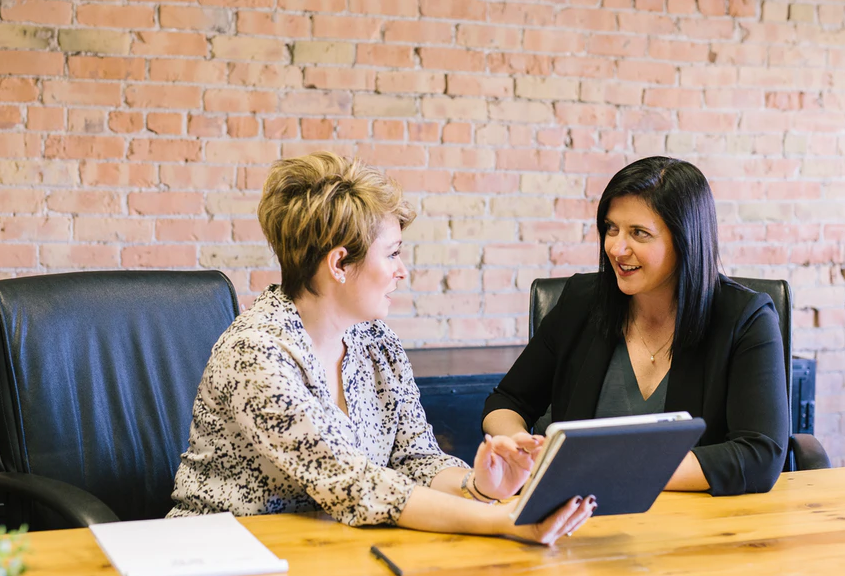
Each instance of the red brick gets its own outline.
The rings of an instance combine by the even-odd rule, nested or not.
[[[756,8],[757,4],[756,0],[729,0],[729,7],[728,12],[731,17],[751,17],[756,16]]]
[[[424,294],[417,297],[416,302],[417,314],[425,316],[447,316],[445,317],[477,315],[480,310],[481,297],[476,294],[464,294],[450,293],[448,294]]]
[[[12,128],[21,123],[22,119],[20,107],[14,106],[0,106],[0,129],[7,129]]]
[[[271,139],[289,139],[296,138],[298,134],[298,123],[296,118],[270,118],[264,120],[264,136]]]
[[[175,139],[145,139],[137,138],[130,141],[128,159],[134,160],[168,162],[191,161],[199,161],[201,157],[201,143],[195,140]]]
[[[726,14],[725,7],[725,0],[698,0],[698,8],[701,13],[706,16],[722,16]]]
[[[261,291],[271,284],[279,284],[281,280],[280,272],[278,270],[270,271],[261,271],[255,270],[250,272],[250,290],[255,291]]]
[[[448,322],[450,338],[457,341],[491,340],[495,341],[514,337],[515,333],[514,318],[450,318]],[[488,310],[487,313],[501,313]]]
[[[785,242],[791,244],[797,242],[816,242],[820,240],[821,236],[821,225],[817,224],[796,224],[778,223],[776,224],[767,224],[765,228],[766,230],[764,239],[770,242]]]
[[[586,266],[594,267],[598,265],[599,257],[598,246],[594,243],[566,245],[568,244],[556,244],[552,246],[550,254],[550,261],[555,265]]]
[[[674,88],[651,88],[645,90],[644,99],[644,104],[647,106],[670,108],[701,108],[702,92],[697,90]]]
[[[756,66],[765,65],[768,58],[768,47],[764,45],[713,44],[710,49],[709,59],[717,64],[727,64]]]
[[[537,141],[539,145],[554,147],[562,146],[566,137],[566,130],[562,127],[557,127],[555,128],[551,128],[541,129],[537,131]]]
[[[739,108],[756,109],[763,107],[764,101],[764,94],[762,90],[722,89],[709,89],[704,91],[705,103],[708,108],[724,108],[735,109]]]
[[[152,28],[155,24],[154,8],[150,6],[140,6],[136,5],[124,6],[112,6],[96,4],[83,4],[76,7],[76,18],[78,23],[86,26],[99,27],[132,29],[145,28]]]
[[[619,24],[619,30],[649,35],[674,35],[677,31],[675,22],[672,18],[662,15],[651,14],[644,12],[621,12],[618,14]]]
[[[421,109],[422,115],[426,118],[441,118],[467,120],[487,120],[487,109],[486,102],[482,99],[466,98],[454,97],[456,98],[440,97],[423,97],[421,105]],[[508,104],[518,104],[513,101]]]
[[[56,76],[63,75],[64,61],[64,55],[56,52],[41,52],[17,50],[0,50],[0,74],[19,75]]]
[[[496,168],[502,170],[541,171],[558,171],[561,167],[561,153],[555,150],[539,149],[508,149],[496,151]]]
[[[792,114],[776,111],[747,111],[742,113],[742,117],[739,126],[741,130],[753,132],[784,132],[789,130],[792,126],[793,118]]]
[[[414,17],[418,16],[418,4],[417,0],[350,0],[348,10],[353,13],[379,14],[395,16]]]
[[[101,82],[97,83],[66,81],[44,81],[44,103],[76,104],[90,106],[104,106],[119,107],[121,100],[121,84]]]
[[[513,96],[514,92],[514,79],[509,77],[494,77],[478,75],[448,74],[446,84],[446,91],[449,95],[466,96],[487,96],[497,98],[508,98]]]
[[[211,112],[269,113],[277,110],[278,98],[275,92],[265,91],[248,91],[237,89],[208,89],[203,96],[203,102],[205,110]]]
[[[442,93],[445,91],[446,83],[445,75],[441,73],[429,72],[398,71],[394,72],[383,71],[378,73],[376,80],[377,91],[381,93]]]
[[[646,38],[639,36],[634,36],[614,34],[594,34],[590,36],[587,45],[587,53],[609,56],[636,57],[641,57],[645,55],[646,51]]]
[[[581,242],[583,235],[582,229],[584,224],[577,222],[543,221],[527,221],[520,223],[520,239],[526,242],[559,242],[576,243]]]
[[[147,129],[156,134],[166,134],[177,135],[183,133],[183,115],[179,113],[154,113],[152,112],[147,115]]]
[[[227,32],[229,24],[227,11],[219,8],[202,8],[190,6],[182,6],[162,5],[159,9],[159,21],[162,28],[167,28],[185,30],[214,31],[221,33]],[[240,27],[244,12],[238,12],[238,26]]]
[[[60,216],[26,216],[18,215],[13,217],[0,217],[0,241],[18,240],[43,242],[48,241],[66,241],[70,239],[71,218]]]
[[[596,216],[596,212],[599,198],[595,198],[586,200],[580,199],[558,198],[555,202],[555,217],[559,219],[574,220],[594,220]]]
[[[447,168],[488,170],[495,167],[495,158],[493,150],[470,147],[444,147],[431,148],[429,154],[429,161],[428,165],[433,168]]]
[[[411,20],[393,20],[386,22],[384,30],[384,39],[386,43],[401,42],[408,42],[418,44],[452,44],[453,25],[447,22]],[[386,0],[382,0],[388,4],[393,3]]]
[[[289,38],[309,38],[311,25],[310,20],[307,16],[303,16],[273,12],[256,12],[240,10],[237,15],[237,30],[239,34],[252,34],[276,36],[281,36]]]
[[[157,240],[168,242],[223,242],[231,239],[231,222],[227,220],[181,219],[160,219],[156,221],[155,234]]]
[[[235,242],[265,242],[265,237],[259,223],[256,219],[251,218],[249,219],[232,220],[232,237]]]
[[[254,218],[260,198],[260,193],[239,193],[219,192],[214,194],[209,194],[206,206],[208,213],[215,215],[248,215]],[[258,185],[263,184],[263,178]]]
[[[64,108],[35,107],[29,106],[27,113],[27,129],[37,131],[60,131],[64,129]]]
[[[313,38],[351,39],[376,41],[380,39],[383,20],[376,18],[338,16],[332,15],[313,15],[312,21]]]
[[[300,92],[289,92],[282,96],[280,103],[280,112],[287,114],[343,115],[348,117],[352,111],[352,98],[350,94],[342,92],[309,90]]]
[[[737,83],[738,75],[736,67],[725,67],[712,65],[704,67],[684,67],[680,68],[680,85],[687,87],[691,86],[698,87],[735,87]]]
[[[660,60],[666,60],[688,62],[708,62],[710,48],[708,44],[700,43],[691,43],[687,41],[681,41],[663,40],[650,37],[648,53],[650,57]]]
[[[472,125],[468,123],[451,122],[443,127],[442,139],[443,143],[458,143],[467,144],[472,141]]]
[[[194,245],[171,245],[133,246],[123,248],[120,255],[122,268],[160,268],[183,267],[194,267],[197,263],[197,250]]]
[[[608,105],[572,103],[568,102],[557,102],[554,106],[556,119],[560,123],[567,126],[574,125],[600,126],[609,127],[616,125],[616,108]]]
[[[73,13],[73,2],[46,0],[20,0],[16,2],[4,2],[0,8],[0,20],[11,22],[28,22],[61,26],[71,24]]]
[[[74,222],[74,240],[86,242],[148,242],[152,240],[153,222],[149,220],[131,219],[123,217],[112,218],[92,217],[75,217]]]
[[[426,153],[423,147],[414,145],[384,144],[370,144],[360,143],[356,148],[356,152],[362,160],[373,165],[382,167],[389,166],[424,166],[426,163]]]
[[[117,246],[99,245],[69,245],[43,244],[40,251],[40,263],[47,268],[62,268],[74,270],[94,268],[118,268],[118,250]]]
[[[598,9],[565,8],[557,14],[555,23],[556,27],[571,28],[579,30],[617,31],[616,14],[610,10]]]
[[[525,3],[511,2],[506,1],[502,2],[488,3],[488,9],[487,20],[492,23],[510,24],[521,26],[550,26],[554,24],[554,7],[547,5],[533,5]]]
[[[356,58],[355,63],[358,65],[366,65],[390,68],[411,68],[415,67],[413,52],[412,48],[408,46],[379,44],[358,44],[356,50]]]
[[[206,158],[207,162],[221,163],[267,164],[279,158],[279,145],[273,142],[261,141],[240,142],[236,141],[209,141],[206,145]]]
[[[92,56],[68,56],[68,68],[70,77],[103,80],[143,80],[145,75],[145,68],[144,59],[138,58],[100,57]]]
[[[552,60],[550,56],[544,55],[520,53],[492,53],[487,56],[487,65],[491,73],[496,74],[521,74],[540,75],[547,76],[551,74],[552,68]]]
[[[568,77],[609,78],[613,77],[615,70],[615,65],[613,61],[602,58],[597,58],[573,56],[563,56],[554,59],[554,70],[557,75]],[[674,80],[674,69],[671,74]],[[637,81],[643,80],[638,77]]]
[[[111,191],[69,190],[55,190],[47,197],[47,208],[54,212],[76,214],[104,214],[120,212],[122,208],[120,198],[116,193]]]
[[[32,214],[41,212],[44,206],[44,194],[43,190],[27,189],[0,188],[0,211],[6,213],[21,214],[28,213]]]
[[[725,224],[719,224],[719,239],[721,243],[738,242],[761,242],[766,240],[766,226],[763,224],[739,224],[735,225]]]
[[[237,116],[227,118],[227,134],[233,138],[251,138],[258,135],[259,127],[259,123],[257,119],[251,116]]]
[[[299,11],[328,12],[340,12],[346,9],[346,0],[278,0],[277,5],[279,9],[291,11]]]
[[[560,31],[552,29],[527,29],[524,31],[523,48],[528,51],[535,52],[570,53],[580,52],[584,50],[586,39],[585,35],[570,33],[561,33]]]
[[[739,25],[744,32],[743,42],[758,42],[779,44],[796,42],[796,29],[793,23],[758,23],[745,21]]]
[[[546,102],[537,102],[514,100],[516,101],[502,101],[489,104],[489,111],[491,119],[520,122],[547,123],[552,120],[554,112],[552,105]]]
[[[440,127],[438,123],[434,122],[408,122],[407,126],[408,130],[408,139],[411,141],[434,142],[440,141]],[[356,136],[357,140],[366,138],[366,128],[365,126],[360,136]]]
[[[220,6],[230,8],[270,8],[274,7],[275,3],[273,0],[198,0],[200,5],[205,5]],[[280,4],[285,3],[292,4],[291,0],[282,0]]]
[[[398,120],[374,120],[373,125],[373,138],[377,140],[404,140],[405,130],[405,122]]]
[[[0,158],[31,158],[40,157],[41,153],[41,136],[37,134],[25,133],[0,133]]]
[[[481,52],[455,48],[434,48],[424,47],[418,49],[423,68],[432,69],[453,70],[475,72],[483,72],[485,68],[485,61],[484,54]]]
[[[303,86],[301,69],[295,66],[252,63],[229,63],[229,83],[233,85],[239,85],[263,87],[284,87],[299,88]]]
[[[108,122],[108,126],[111,131],[118,133],[132,133],[139,132],[144,130],[144,118],[141,112],[113,111],[109,113]]]
[[[684,18],[679,20],[681,34],[685,37],[692,39],[707,40],[713,40],[718,39],[729,40],[733,38],[735,22],[729,19],[723,19]]]
[[[457,25],[456,44],[473,48],[491,48],[509,50],[518,50],[521,46],[521,30],[517,28],[484,25],[466,24],[461,23]]]
[[[92,158],[96,159],[115,158],[123,158],[124,150],[124,142],[122,138],[101,136],[64,136],[52,135],[47,137],[45,145],[45,158],[83,159]]]
[[[824,63],[828,52],[825,48],[812,46],[780,46],[770,45],[768,48],[768,62],[770,66],[791,66],[824,67]],[[837,67],[834,61],[836,52],[830,51],[831,66]]]
[[[662,11],[664,8],[664,4],[663,0],[635,0],[635,8],[639,10]]]
[[[80,174],[82,182],[85,186],[99,186],[145,188],[153,187],[158,183],[156,167],[150,164],[130,163],[92,162],[87,160],[80,163]]]
[[[632,81],[659,84],[675,84],[677,69],[674,65],[666,63],[626,60],[617,63],[617,75],[620,80]]]
[[[565,157],[564,168],[567,173],[576,174],[614,174],[626,165],[625,157],[620,154],[608,154],[584,152],[566,152]]]
[[[430,169],[418,170],[387,169],[385,172],[388,176],[396,180],[406,192],[418,192],[422,191],[432,193],[446,192],[450,190],[451,174],[445,171],[438,171]],[[415,230],[419,230],[418,226]]]
[[[300,122],[302,138],[310,140],[330,140],[334,130],[334,125],[331,119],[302,118]]]
[[[368,69],[323,67],[315,68],[307,67],[304,73],[303,85],[307,88],[353,90],[364,90],[371,91],[375,89],[376,83],[376,71]]]
[[[150,215],[201,214],[203,207],[203,194],[199,192],[133,192],[126,195],[130,214]]]
[[[150,60],[150,80],[158,82],[182,82],[206,84],[218,84],[226,82],[227,68],[225,62],[178,59],[167,59],[157,58]]]
[[[217,137],[223,135],[224,131],[224,118],[219,116],[212,116],[196,115],[190,114],[188,117],[188,133],[190,136],[203,137]]]
[[[34,268],[36,265],[36,249],[35,245],[29,244],[16,244],[6,243],[0,253],[0,268]]]
[[[580,100],[584,102],[593,102],[620,105],[633,106],[640,106],[643,102],[643,90],[641,86],[625,82],[621,82],[589,80],[582,80],[580,86]],[[565,98],[575,100],[578,98]]]
[[[760,265],[780,265],[788,263],[788,256],[789,248],[785,246],[769,245],[727,245],[722,251],[722,258],[726,265],[741,265],[745,264]]]
[[[197,86],[161,85],[140,84],[127,86],[125,96],[126,102],[130,107],[149,108],[167,108],[188,109],[199,108],[201,103],[202,88]]]
[[[420,13],[423,17],[456,20],[485,20],[487,3],[480,0],[463,0],[460,2],[445,2],[441,0],[420,0]]]
[[[102,133],[105,128],[105,111],[98,109],[70,109],[68,112],[68,132],[98,133]]]
[[[452,182],[455,191],[460,192],[475,192],[487,194],[496,194],[503,193],[507,194],[519,192],[519,175],[511,173],[479,172],[455,172]]]
[[[152,31],[138,31],[132,46],[132,53],[137,55],[158,56],[195,56],[206,57],[208,53],[206,39],[204,35],[197,33],[163,32]]]
[[[163,164],[160,168],[161,182],[172,189],[223,190],[233,189],[234,185],[234,169],[229,166],[212,166],[204,164],[188,164],[184,165],[170,164]]]

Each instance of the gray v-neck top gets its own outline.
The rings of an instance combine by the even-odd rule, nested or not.
[[[648,399],[643,399],[630,359],[624,339],[620,339],[612,355],[603,383],[595,414],[596,418],[612,417],[660,413],[664,412],[668,375],[668,371]]]

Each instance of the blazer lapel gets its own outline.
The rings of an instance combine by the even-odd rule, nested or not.
[[[704,362],[704,356],[699,346],[697,350],[689,350],[676,353],[672,361],[669,377],[664,412],[687,411],[694,417],[702,416],[705,369]]]
[[[574,387],[564,415],[554,420],[577,420],[594,418],[596,408],[609,363],[616,344],[616,338],[605,339],[591,326],[585,330],[584,337],[590,339],[589,345],[585,347],[577,347],[584,351],[583,356],[584,360],[574,375]],[[583,353],[576,349],[576,354]]]

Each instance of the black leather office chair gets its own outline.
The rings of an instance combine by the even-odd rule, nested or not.
[[[180,455],[186,448],[193,401],[213,344],[236,317],[238,308],[235,291],[225,274],[212,271],[117,271],[59,274],[0,280],[0,497],[5,496],[2,524],[12,527],[25,520],[32,529],[79,527],[99,522],[163,517],[172,506],[170,495]]]
[[[791,317],[792,305],[791,290],[786,280],[773,280],[735,277],[733,280],[755,291],[769,294],[778,313],[784,348],[784,357],[786,369],[787,397],[790,405],[792,401],[792,360],[791,335],[792,321]],[[830,461],[822,446],[815,437],[809,434],[791,434],[784,471],[830,468]],[[532,284],[530,291],[529,318],[529,337],[533,336],[535,330],[545,316],[557,302],[568,278],[536,279]],[[792,410],[790,406],[789,414],[791,419]],[[548,412],[545,418],[549,419]]]

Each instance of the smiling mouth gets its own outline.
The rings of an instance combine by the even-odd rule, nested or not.
[[[624,265],[620,263],[618,263],[618,265],[621,271],[626,272],[631,272],[637,270],[641,268],[641,266]]]

